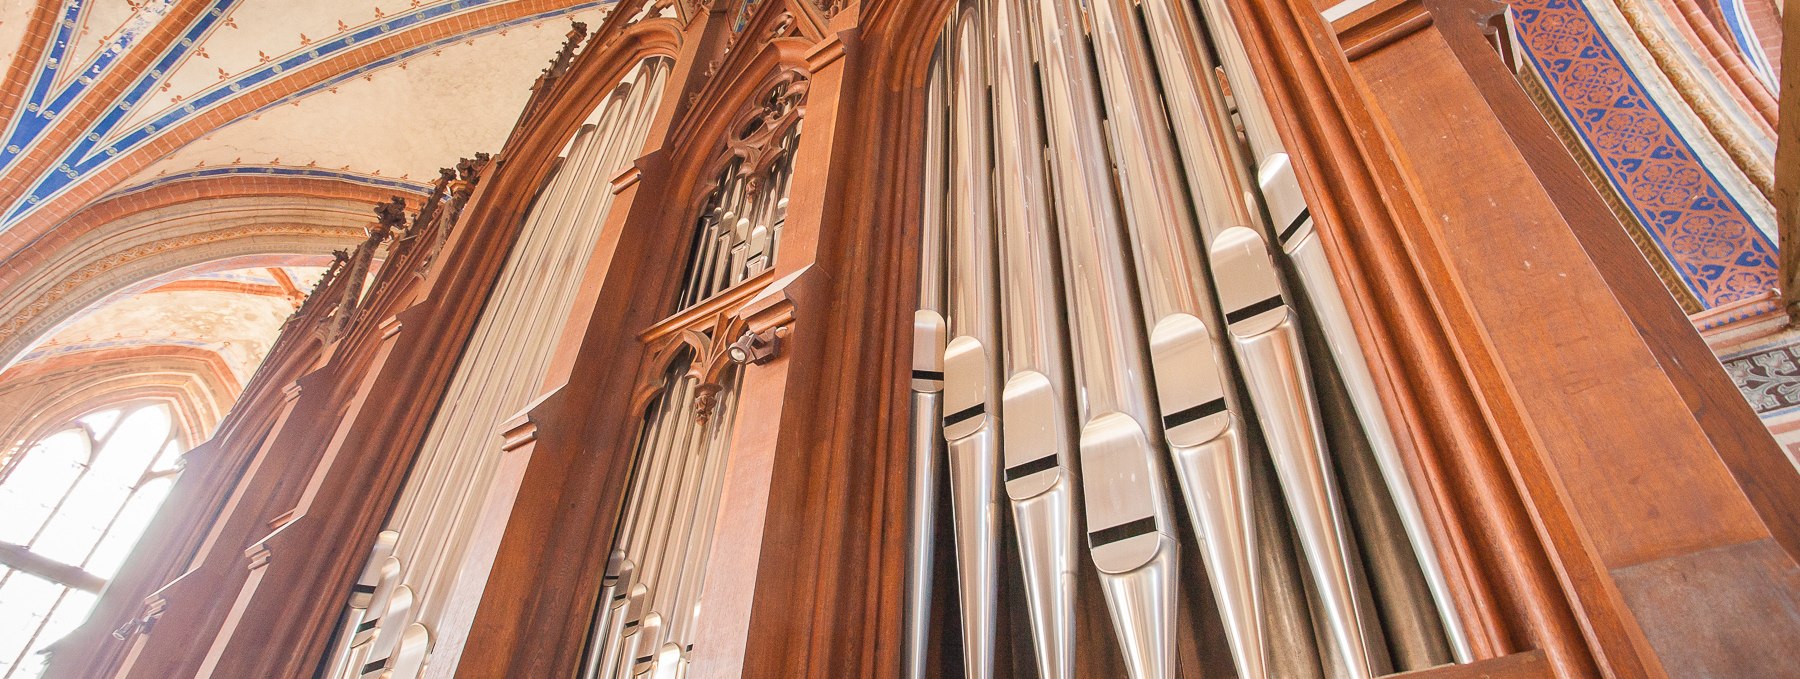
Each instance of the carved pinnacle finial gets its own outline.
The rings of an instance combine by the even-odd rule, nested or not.
[[[551,78],[559,77],[566,71],[574,56],[576,50],[582,41],[588,34],[587,24],[579,21],[573,21],[564,43],[550,63],[550,67],[545,70],[545,75]]]
[[[406,207],[405,198],[398,196],[392,196],[388,202],[379,205],[374,209],[379,221],[376,228],[371,234],[371,238],[379,236],[376,240],[383,239],[389,234],[396,230],[404,227],[406,219],[405,211]]]

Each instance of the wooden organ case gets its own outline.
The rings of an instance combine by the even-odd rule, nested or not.
[[[863,676],[1074,677],[1681,676],[1681,668],[1770,668],[1695,645],[1676,602],[1753,592],[1791,602],[1793,523],[1776,510],[1800,495],[1784,462],[1610,217],[1506,71],[1487,29],[1497,8],[1473,0],[1354,2],[1342,7],[1207,0],[762,2],[677,5],[686,24],[670,81],[679,98],[618,194],[625,214],[561,387],[528,416],[533,439],[518,449],[523,486],[510,517],[460,673],[610,677]],[[1620,451],[1649,449],[1686,465],[1667,479],[1702,479],[1682,497],[1728,500],[1722,512],[1675,527],[1613,502]],[[1662,579],[1716,565],[1744,578],[1728,592],[1650,595]],[[1515,273],[1522,237],[1557,245],[1558,280]],[[1641,390],[1567,397],[1596,361],[1613,367]],[[722,397],[705,422],[668,419],[697,389]],[[1797,623],[1771,605],[1757,628],[1706,618],[1758,639]],[[657,466],[673,427],[707,454]],[[1452,145],[1422,141],[1447,111],[1467,111]],[[1636,493],[1634,499],[1668,510],[1670,498]]]

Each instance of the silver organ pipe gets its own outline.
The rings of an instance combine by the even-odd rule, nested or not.
[[[1073,418],[1071,369],[1061,306],[1063,282],[1045,171],[1041,117],[1037,100],[1030,0],[984,0],[980,3],[993,38],[989,55],[991,66],[995,212],[1000,248],[1003,387],[1001,391],[1001,448],[1003,485],[1012,508],[1039,675],[1051,679],[1074,677],[1076,541],[1074,471],[1077,433]]]
[[[1175,516],[1184,507],[1193,526],[1235,673],[1244,677],[1319,671],[1361,678],[1387,669],[1383,620],[1371,612],[1350,510],[1337,487],[1340,464],[1328,439],[1299,307],[1291,305],[1280,266],[1290,266],[1314,304],[1335,362],[1363,429],[1429,587],[1452,642],[1460,635],[1417,509],[1341,301],[1323,257],[1266,109],[1254,94],[1235,34],[1219,35],[1215,0],[1203,18],[1187,0],[963,0],[952,16],[927,92],[927,164],[920,310],[915,318],[914,407],[915,523],[905,659],[912,677],[924,673],[929,617],[934,464],[940,432],[947,441],[965,666],[970,677],[993,675],[998,610],[1022,604],[1029,614],[1038,675],[1073,676],[1078,663],[1072,562],[1085,554],[1096,568],[1130,676],[1175,676],[1176,604],[1183,590]],[[1011,502],[1024,582],[1017,589],[999,581],[997,487]],[[1236,100],[1253,148],[1264,159],[1254,180],[1217,76],[1209,33],[1244,91]],[[1277,637],[1283,653],[1304,648],[1312,660],[1272,663]],[[1302,226],[1278,232],[1270,228],[1267,213]],[[931,379],[942,346],[942,401]],[[1297,612],[1315,626],[1273,623]],[[948,298],[933,290],[948,265]],[[1086,547],[1065,537],[1085,523]],[[1164,478],[1171,470],[1181,493],[1173,497]],[[1305,573],[1285,571],[1296,555]]]
[[[902,676],[917,679],[926,677],[937,521],[939,459],[943,452],[941,430],[945,332],[944,248],[945,144],[947,108],[943,60],[945,51],[941,42],[929,75],[926,105],[925,162],[920,255],[921,268],[918,309],[915,313],[912,370],[912,511],[908,563]]]
[[[1255,163],[1256,181],[1269,220],[1254,222],[1266,236],[1278,242],[1302,284],[1355,411],[1432,598],[1454,659],[1463,664],[1474,659],[1415,493],[1399,455],[1399,447],[1381,405],[1371,371],[1362,352],[1345,303],[1316,234],[1289,157],[1275,129],[1274,120],[1258,87],[1228,8],[1219,0],[1201,1],[1225,77],[1233,84],[1232,97]],[[1150,7],[1167,7],[1170,19],[1166,35],[1184,29],[1187,35],[1202,35],[1185,1],[1178,0],[1149,0]],[[1239,153],[1220,153],[1216,155],[1242,165]],[[1201,83],[1216,85],[1211,79],[1197,79]]]
[[[1211,251],[1222,307],[1250,393],[1258,409],[1263,430],[1322,609],[1332,645],[1350,677],[1369,677],[1373,673],[1356,605],[1343,509],[1332,477],[1331,464],[1301,343],[1297,316],[1284,299],[1278,274],[1260,236],[1246,227],[1230,227],[1214,239]]]
[[[1136,3],[1125,0],[1095,0],[1090,4],[1095,48],[1103,81],[1121,195],[1137,251],[1136,260],[1150,340],[1152,368],[1163,424],[1195,528],[1205,552],[1205,561],[1240,676],[1264,677],[1253,533],[1249,512],[1246,443],[1241,431],[1241,412],[1231,362],[1216,330],[1222,325],[1207,283],[1200,234],[1177,171],[1180,164],[1167,131],[1171,123],[1163,108],[1157,66],[1140,26]]]
[[[770,159],[754,166],[748,158],[729,154],[714,178],[714,184],[701,210],[689,260],[688,275],[679,295],[679,309],[689,308],[773,266],[787,209],[787,195],[793,172],[793,159],[803,122],[795,119],[784,128],[775,131],[781,135],[774,141]],[[767,103],[769,115],[755,119],[739,132],[741,137],[759,133],[769,119],[784,119],[799,104],[778,88]]]
[[[605,642],[637,633],[641,605],[631,606],[634,591],[645,589],[638,581],[634,546],[643,540],[639,535],[646,503],[637,499],[657,494],[653,483],[660,485],[667,456],[642,453],[667,448],[666,435],[677,418],[661,416],[668,410],[678,408],[685,399],[686,380],[664,385],[664,389],[644,417],[646,424],[640,432],[631,486],[627,494],[616,542],[602,584],[599,619],[595,625],[596,637],[590,644],[588,676],[597,676],[601,667],[611,668],[618,664],[619,644]],[[665,381],[677,378],[665,376]]]
[[[952,244],[949,277],[948,341],[944,359],[943,431],[946,439],[964,645],[966,675],[972,679],[991,677],[996,643],[1000,517],[998,513],[1000,422],[998,344],[1000,330],[996,252],[990,200],[991,136],[988,122],[989,86],[984,55],[987,47],[987,25],[975,1],[965,0],[957,5],[952,21],[950,76],[952,112],[949,161],[951,186],[948,230]]]
[[[1078,405],[1080,467],[1089,553],[1100,577],[1127,666],[1133,677],[1169,677],[1174,671],[1174,630],[1178,546],[1160,459],[1167,453],[1146,381],[1149,369],[1141,310],[1137,309],[1130,254],[1113,191],[1111,171],[1102,161],[1107,151],[1092,61],[1086,47],[1081,4],[1076,0],[1049,0],[1036,3],[1044,104],[1067,271],[1071,277],[1066,296],[1076,372],[1083,389]]]

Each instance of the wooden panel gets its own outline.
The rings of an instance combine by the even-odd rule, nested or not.
[[[1542,651],[1532,651],[1484,660],[1464,665],[1451,665],[1395,675],[1391,675],[1390,679],[1536,679],[1551,675],[1551,669]]]
[[[1797,670],[1793,647],[1800,634],[1800,570],[1772,540],[1764,539],[1632,566],[1613,571],[1623,596],[1636,612],[1649,640],[1672,677],[1767,677],[1790,676]]]
[[[1353,62],[1354,70],[1378,107],[1374,112],[1392,140],[1426,219],[1420,224],[1465,285],[1464,292],[1540,445],[1568,486],[1562,497],[1584,518],[1595,549],[1609,565],[1624,565],[1761,537],[1763,528],[1692,415],[1648,349],[1538,177],[1527,164],[1472,81],[1460,71],[1438,66],[1453,56],[1436,31],[1424,31]],[[1450,100],[1466,105],[1433,107]]]

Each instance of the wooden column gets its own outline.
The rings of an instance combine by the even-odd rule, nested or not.
[[[1778,119],[1776,123],[1775,186],[1774,199],[1781,256],[1779,277],[1783,304],[1790,318],[1800,318],[1800,11],[1800,7],[1786,9],[1781,21],[1783,33],[1780,76]]]
[[[1765,650],[1800,632],[1793,571],[1794,507],[1800,483],[1767,434],[1501,62],[1482,32],[1500,6],[1475,0],[1377,0],[1328,25],[1312,2],[1237,3],[1238,18],[1277,109],[1338,273],[1399,429],[1408,437],[1415,479],[1425,488],[1479,655],[1487,659],[1540,648],[1558,675],[1677,676],[1760,676],[1779,671]]]

